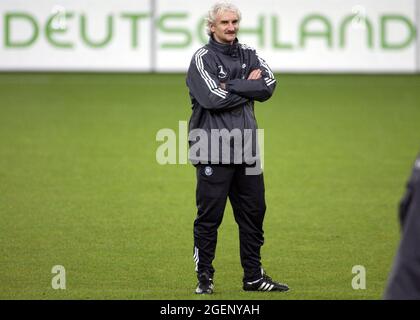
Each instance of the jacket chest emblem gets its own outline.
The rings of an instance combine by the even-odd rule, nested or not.
[[[218,68],[218,77],[221,79],[225,79],[227,76],[227,72],[225,72],[222,65],[219,65]]]

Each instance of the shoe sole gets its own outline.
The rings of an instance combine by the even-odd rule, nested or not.
[[[278,290],[273,290],[267,291],[255,289],[247,289],[243,288],[244,291],[253,292],[286,292],[290,290],[290,288]]]
[[[195,293],[196,294],[213,294],[213,291],[209,291],[211,292],[207,291],[202,291],[200,292],[196,290]]]

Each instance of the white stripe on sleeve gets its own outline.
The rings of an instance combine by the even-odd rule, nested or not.
[[[202,57],[209,51],[203,48],[196,52],[195,59],[196,65],[201,77],[202,77],[211,92],[216,95],[224,99],[225,99],[228,92],[218,87],[215,82],[210,76],[206,70],[205,70]]]

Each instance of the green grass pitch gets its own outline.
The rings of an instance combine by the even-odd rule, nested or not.
[[[220,229],[215,262],[215,295],[203,297],[192,294],[196,284],[193,256],[192,229],[195,216],[195,174],[192,165],[158,165],[154,154],[160,143],[154,139],[160,128],[177,129],[179,120],[188,120],[191,112],[184,75],[132,74],[5,74],[0,74],[0,299],[381,299],[399,238],[396,210],[414,159],[420,147],[420,75],[278,75],[277,90],[270,101],[255,104],[259,127],[265,129],[265,177],[267,210],[264,227],[266,240],[262,250],[263,263],[270,276],[291,285],[289,293],[246,293],[241,290],[242,270],[240,266],[238,232],[229,203]],[[51,267],[62,264],[66,270],[66,290],[53,290]],[[366,290],[352,290],[353,265],[363,265],[366,269]]]

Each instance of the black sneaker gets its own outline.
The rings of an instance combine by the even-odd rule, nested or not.
[[[197,287],[195,291],[196,294],[212,294],[214,289],[214,284],[212,279],[207,273],[203,273],[198,275],[198,282]]]
[[[249,282],[244,282],[243,285],[243,290],[248,291],[277,291],[284,292],[289,290],[289,289],[288,285],[280,283],[277,282],[272,280],[263,270],[262,272],[262,278],[259,279],[255,281]]]

